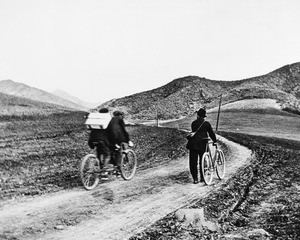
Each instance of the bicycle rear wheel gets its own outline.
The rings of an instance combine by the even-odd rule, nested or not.
[[[206,185],[210,185],[212,182],[213,175],[212,162],[211,158],[208,152],[205,152],[202,157],[201,160],[201,168],[203,179]]]
[[[124,180],[131,180],[134,175],[136,171],[137,165],[136,155],[134,151],[132,149],[128,149],[124,151],[123,150],[120,167],[121,175]]]
[[[99,161],[95,155],[93,154],[88,154],[82,158],[80,168],[80,173],[81,181],[85,189],[90,190],[94,189],[98,184],[99,182],[99,176],[97,172],[97,169],[100,169],[100,165]]]
[[[218,149],[216,153],[217,154],[216,163],[216,169],[217,175],[220,180],[224,178],[225,177],[226,169],[225,163],[226,163],[224,154],[222,150]]]

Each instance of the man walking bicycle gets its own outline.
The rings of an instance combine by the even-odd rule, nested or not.
[[[216,136],[212,128],[210,123],[207,121],[205,121],[206,114],[206,110],[202,108],[201,107],[197,113],[197,119],[192,122],[191,126],[191,130],[195,133],[192,138],[188,141],[187,147],[189,150],[189,160],[190,172],[196,185],[199,181],[198,180],[198,166],[199,164],[200,176],[200,182],[204,181],[203,180],[200,161],[206,149],[206,145],[208,136],[215,142],[217,141]]]

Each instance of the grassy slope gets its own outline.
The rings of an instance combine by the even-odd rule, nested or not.
[[[16,118],[27,118],[31,116],[35,116],[37,115],[42,116],[46,116],[51,114],[69,112],[70,110],[69,108],[49,103],[41,102],[33,100],[26,98],[14,96],[2,93],[0,93],[0,106],[1,110],[0,115],[0,120]]]
[[[76,109],[80,111],[81,110],[87,110],[87,108],[80,106],[73,102],[57,96],[52,94],[48,92],[37,88],[31,87],[25,84],[12,81],[13,80],[3,80],[1,81],[0,82],[0,93],[7,94],[13,97],[26,99],[24,100],[26,101],[41,102],[60,106],[60,108]]]
[[[237,102],[230,107],[222,107],[219,119],[218,127],[218,131],[222,131],[240,133],[244,133],[256,135],[277,137],[290,139],[293,140],[300,140],[300,115],[290,113],[280,110],[275,106],[271,106],[266,102],[258,101],[262,104],[261,106],[253,107],[253,103],[257,100],[249,100],[245,101],[241,101]],[[190,130],[190,124],[197,116],[187,118],[175,121],[171,123],[162,124],[160,125]],[[217,123],[217,112],[215,111],[207,114],[207,119],[215,127]],[[240,107],[243,103],[243,108]]]

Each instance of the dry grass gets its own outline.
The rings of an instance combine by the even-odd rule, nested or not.
[[[253,110],[258,109],[262,110],[269,109],[273,109],[280,110],[281,108],[280,104],[274,99],[245,99],[243,100],[237,101],[230,103],[222,105],[222,111],[238,111]],[[209,113],[213,113],[218,111],[218,107],[214,107],[216,108],[209,109],[208,112]]]
[[[273,107],[274,102],[265,101],[269,103],[253,109],[246,107],[242,110],[234,108],[229,108],[225,111],[222,105],[218,126],[218,131],[241,133],[256,135],[267,136],[291,139],[292,140],[300,140],[300,115],[289,113],[285,111],[279,110]],[[191,122],[196,119],[196,114],[194,116],[164,124],[162,123],[163,126],[167,126],[190,130]],[[217,112],[208,112],[206,120],[210,122],[215,130],[216,129],[217,121]]]
[[[29,116],[45,116],[58,113],[66,113],[71,111],[71,109],[66,107],[61,106],[49,103],[42,102],[31,100],[27,98],[18,97],[6,94],[0,93],[0,106],[1,110],[0,115],[0,119],[5,119],[20,118],[24,117],[25,118]]]

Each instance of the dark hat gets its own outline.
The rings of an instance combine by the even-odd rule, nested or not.
[[[99,113],[108,113],[110,111],[106,108],[101,108],[99,111]]]
[[[124,113],[120,111],[116,110],[118,111],[114,111],[113,114],[115,116],[123,116],[124,118]]]
[[[201,108],[197,111],[197,115],[200,117],[207,117],[206,114],[206,110],[202,108]]]

